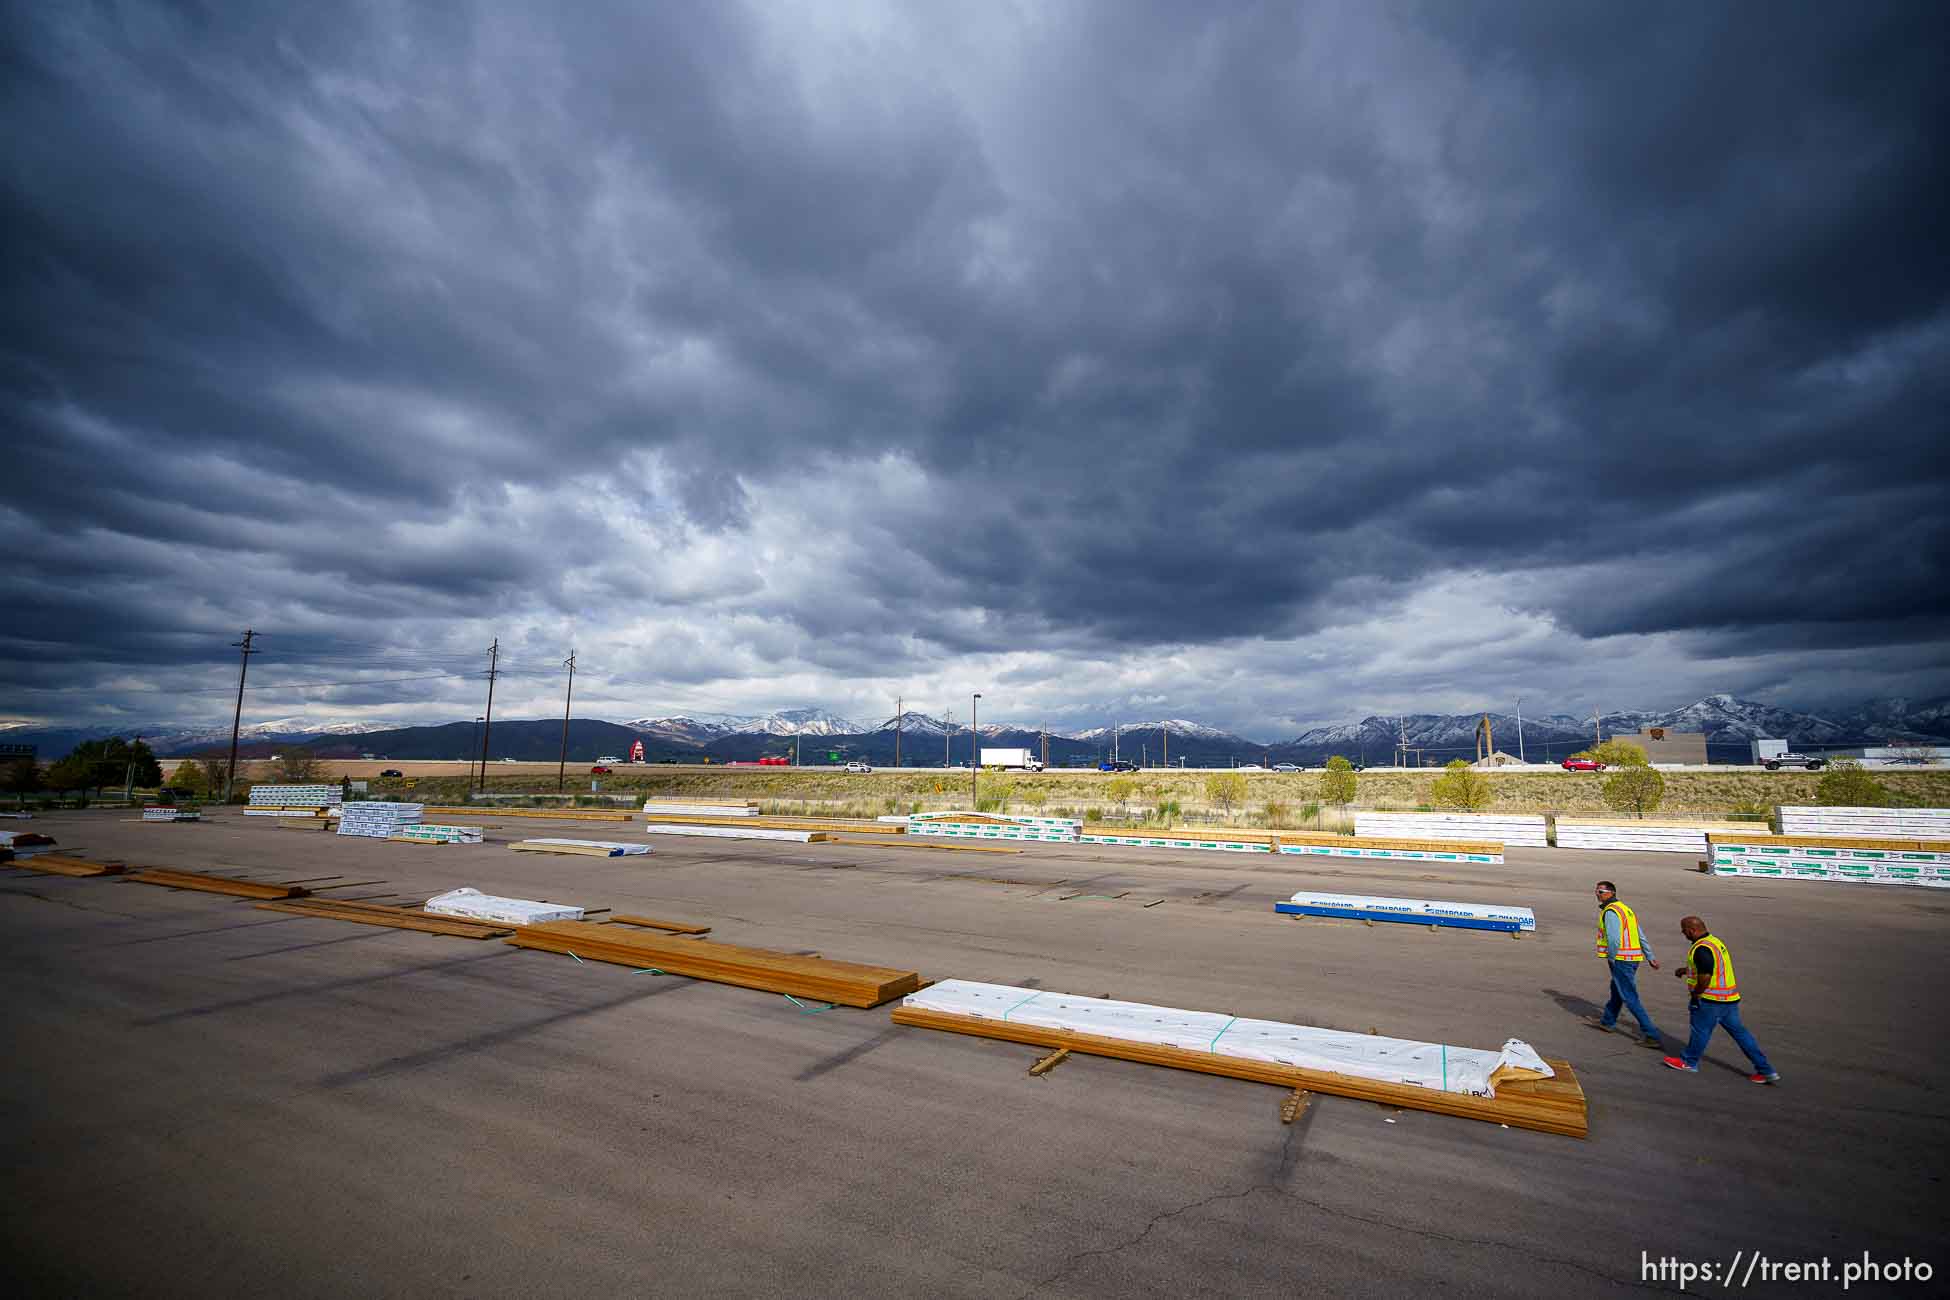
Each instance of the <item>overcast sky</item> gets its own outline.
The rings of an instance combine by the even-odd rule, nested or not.
[[[1718,690],[1796,707],[1950,690],[1946,423],[1950,421],[1950,9],[1922,3],[1586,4],[591,3],[565,5],[9,4],[0,20],[0,415],[8,486],[0,496],[0,716],[68,722],[227,719],[241,631],[262,632],[244,718],[471,720],[491,640],[505,649],[497,716],[557,713],[572,647],[582,716],[820,707],[870,721],[907,707],[1056,725],[1176,714],[1262,736],[1385,710],[1669,708]]]

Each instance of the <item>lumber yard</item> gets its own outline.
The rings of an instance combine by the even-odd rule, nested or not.
[[[1940,910],[1927,905],[1939,823],[1917,810],[1780,810],[1799,836],[1675,817],[1660,825],[1504,819],[1370,823],[1359,837],[1185,826],[1157,836],[1104,833],[1078,819],[948,811],[870,819],[764,815],[748,800],[659,801],[605,820],[476,806],[339,807],[317,802],[206,809],[198,823],[157,823],[100,810],[46,813],[12,827],[19,856],[0,870],[17,1151],[8,1256],[28,1289],[258,1290],[300,1271],[318,1289],[562,1291],[662,1290],[978,1294],[1290,1293],[1301,1282],[1337,1293],[1444,1286],[1540,1297],[1642,1285],[1640,1251],[1695,1259],[1728,1239],[1787,1258],[1812,1239],[1912,1257],[1936,1238],[1931,1186],[1950,1147],[1936,1093],[1942,1013],[1900,992],[1940,972]],[[1667,1070],[1625,1034],[1589,1030],[1607,985],[1592,951],[1594,879],[1616,880],[1666,967],[1639,988],[1668,1035],[1686,1027],[1679,918],[1701,914],[1737,955],[1748,1018],[1784,1082],[1755,1088],[1729,1040],[1712,1043],[1696,1076]],[[1734,1201],[1701,1186],[1701,1168],[1747,1189]],[[1565,1232],[1571,1205],[1605,1230]],[[305,822],[340,833],[277,834]]]

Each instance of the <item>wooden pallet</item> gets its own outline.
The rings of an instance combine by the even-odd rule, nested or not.
[[[849,1006],[871,1007],[918,990],[922,982],[915,972],[727,944],[708,940],[642,933],[588,922],[544,922],[523,927],[505,941],[515,946],[572,955],[580,959],[610,962]]]
[[[678,934],[701,935],[709,933],[712,927],[694,925],[686,923],[660,920],[631,914],[613,914],[610,918],[613,922],[642,927]]]
[[[259,909],[471,939],[501,938],[512,933],[512,927],[502,923],[477,921],[466,918],[437,916],[413,909],[350,901],[310,898],[296,901],[267,901],[256,904]]]
[[[126,879],[134,882],[263,900],[287,899],[305,896],[310,892],[301,886],[270,883],[151,867],[128,873]]]
[[[582,809],[514,809],[510,808],[428,806],[423,809],[423,816],[458,816],[488,818],[512,817],[563,820],[626,822],[633,820],[635,814],[626,810],[615,811]]]
[[[907,833],[905,824],[884,823],[838,818],[764,816],[758,817],[714,817],[706,815],[645,814],[644,821],[653,824],[687,825],[757,829],[775,829],[817,831],[838,831],[877,835],[899,835]]]
[[[1495,1098],[1480,1098],[1332,1073],[1023,1024],[899,1006],[891,1014],[895,1023],[1189,1070],[1341,1096],[1582,1138],[1588,1135],[1586,1099],[1569,1062],[1548,1060],[1556,1075],[1552,1079],[1499,1082]]]
[[[50,854],[40,854],[24,858],[17,858],[8,865],[31,871],[73,877],[86,877],[122,874],[126,869],[124,864],[117,862],[94,862],[62,855]]]

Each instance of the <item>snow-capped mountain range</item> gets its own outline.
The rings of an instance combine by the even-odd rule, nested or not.
[[[1950,742],[1950,698],[1872,700],[1846,711],[1814,715],[1717,693],[1682,707],[1664,710],[1621,710],[1604,713],[1597,722],[1606,736],[1660,726],[1683,732],[1701,732],[1725,753],[1763,736],[1813,748],[1903,741]],[[1372,715],[1359,721],[1315,726],[1278,740],[1259,740],[1183,718],[1112,723],[1079,730],[1050,729],[1049,738],[1108,752],[1115,742],[1128,750],[1168,731],[1172,754],[1223,753],[1296,758],[1306,762],[1331,751],[1383,756],[1402,744],[1430,755],[1470,751],[1481,713]],[[730,746],[747,748],[767,738],[853,738],[862,752],[891,747],[896,718],[869,725],[810,706],[757,715],[706,714],[642,717],[610,724],[684,751]],[[19,721],[0,724],[0,742],[36,744],[43,756],[57,756],[81,741],[112,736],[141,736],[160,754],[187,754],[228,745],[229,727],[172,724],[63,727]],[[394,722],[322,722],[300,717],[253,723],[241,729],[240,740],[248,744],[346,741],[368,733],[387,732],[389,740],[430,728]],[[1524,716],[1521,726],[1525,745],[1563,746],[1589,743],[1595,731],[1593,718],[1555,713]],[[906,738],[967,736],[967,725],[908,710],[898,722]],[[980,734],[1007,744],[1034,743],[1040,727],[1007,722],[983,722]],[[1513,713],[1490,712],[1497,748],[1516,752],[1519,722]]]

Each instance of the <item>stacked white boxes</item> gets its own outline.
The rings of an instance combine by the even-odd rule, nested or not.
[[[1671,821],[1575,821],[1559,817],[1556,822],[1556,844],[1558,848],[1687,853],[1702,855],[1708,851],[1708,833],[1740,833],[1758,838],[1772,835],[1765,827],[1746,827],[1725,823],[1708,824]]]
[[[1781,832],[1785,835],[1950,840],[1950,809],[1922,808],[1812,807],[1781,806],[1779,810]]]
[[[197,821],[201,819],[198,809],[158,806],[145,806],[142,811],[142,821],[147,822],[164,822]]]
[[[341,835],[386,839],[408,827],[422,823],[425,805],[420,803],[354,802],[344,804],[337,831]]]
[[[339,805],[342,800],[342,787],[338,784],[321,783],[317,784],[279,784],[253,785],[248,796],[248,807],[292,808],[319,808]]]
[[[1395,838],[1455,841],[1501,842],[1507,847],[1547,847],[1545,818],[1540,815],[1443,813],[1402,813],[1356,812],[1356,838]]]

